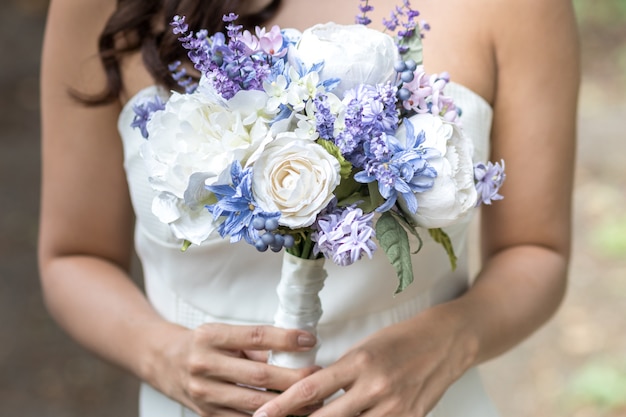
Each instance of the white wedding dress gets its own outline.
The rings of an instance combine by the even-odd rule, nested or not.
[[[176,240],[167,226],[159,221],[151,212],[153,193],[139,148],[145,140],[138,130],[130,127],[134,114],[132,108],[133,103],[165,92],[155,87],[149,87],[138,94],[124,107],[119,119],[119,129],[124,145],[124,160],[132,201],[136,215],[136,249],[142,263],[147,295],[157,311],[167,320],[192,328],[207,322],[219,322],[235,324],[271,324],[276,307],[276,288],[280,274],[282,254],[261,253],[246,243],[232,244],[219,237],[181,253],[181,242]],[[322,344],[318,354],[318,364],[324,366],[333,362],[354,344],[379,329],[410,317],[433,305],[454,298],[468,287],[467,246],[469,223],[464,223],[448,230],[459,256],[459,266],[455,272],[451,272],[449,261],[442,247],[427,239],[420,253],[413,258],[415,282],[399,296],[393,296],[397,283],[394,272],[382,250],[377,251],[373,260],[364,259],[349,267],[339,267],[327,261],[328,278],[321,294],[323,313],[318,329]],[[498,417],[497,413],[484,390],[477,371],[473,369],[468,372],[447,391],[429,417]],[[474,140],[476,160],[486,161],[488,156],[492,108],[479,95],[458,84],[450,83],[445,90],[463,110],[462,120],[464,131]],[[140,417],[175,417],[196,415],[145,384],[141,388]]]

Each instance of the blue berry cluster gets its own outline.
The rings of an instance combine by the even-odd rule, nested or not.
[[[255,241],[255,246],[257,250],[264,252],[270,249],[274,252],[278,252],[282,250],[282,248],[289,248],[293,247],[295,240],[293,236],[289,234],[282,234],[278,232],[279,225],[277,219],[273,218],[266,219],[261,217],[256,217],[252,224],[253,228],[259,231],[266,231]]]
[[[414,60],[410,59],[406,61],[398,61],[394,66],[394,68],[399,75],[399,79],[404,83],[408,83],[414,80],[415,75],[414,73],[417,68],[417,64]],[[410,90],[406,88],[399,88],[397,94],[398,98],[402,101],[408,100],[411,96]]]

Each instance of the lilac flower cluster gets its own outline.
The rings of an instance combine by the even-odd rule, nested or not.
[[[477,205],[484,204],[490,205],[492,201],[500,200],[504,197],[498,193],[506,177],[504,170],[505,170],[505,165],[503,159],[500,163],[496,162],[497,163],[488,162],[487,164],[483,163],[477,163],[474,168],[474,173],[478,198]]]
[[[327,139],[332,140],[339,148],[345,158],[358,168],[363,168],[367,163],[368,156],[365,151],[371,142],[377,140],[386,134],[393,134],[397,128],[399,119],[397,110],[396,87],[390,84],[382,85],[361,85],[354,89],[347,91],[342,101],[346,106],[345,121],[345,128],[335,136],[330,136],[328,114],[320,103],[317,108],[321,108],[321,115],[318,119],[318,129],[328,135]]]
[[[311,238],[314,243],[314,254],[322,254],[327,258],[332,259],[337,265],[346,266],[357,261],[366,255],[371,259],[377,246],[373,239],[375,238],[375,232],[373,228],[373,219],[374,213],[364,214],[360,208],[353,206],[340,209],[332,205],[326,212],[319,216],[313,227],[314,231]]]
[[[414,77],[411,81],[403,83],[399,90],[399,96],[402,102],[402,105],[405,110],[417,113],[429,113],[442,116],[446,121],[454,123],[460,123],[459,118],[461,111],[455,104],[452,98],[444,94],[444,89],[451,79],[447,73],[435,74],[430,75],[425,72],[424,67],[421,65],[414,70]]]

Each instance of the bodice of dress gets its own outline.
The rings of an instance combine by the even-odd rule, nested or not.
[[[199,246],[193,246],[183,253],[179,242],[165,225],[152,214],[151,207],[155,193],[150,186],[140,147],[145,140],[138,130],[130,127],[134,115],[133,104],[158,94],[167,99],[167,93],[156,86],[143,90],[130,100],[120,113],[119,128],[124,148],[124,161],[132,202],[136,215],[135,246],[142,264],[147,295],[157,310],[167,319],[189,327],[194,327],[209,320],[237,324],[259,323],[272,324],[277,302],[276,287],[279,279],[282,253],[261,252],[244,242],[232,244],[218,236]],[[468,284],[467,255],[469,220],[446,230],[452,239],[459,259],[458,269],[453,273],[445,250],[423,233],[424,247],[413,258],[415,282],[397,297],[393,295],[397,285],[396,274],[381,248],[376,252],[372,260],[365,258],[348,267],[340,267],[327,260],[328,278],[320,295],[324,311],[318,328],[322,346],[318,354],[318,363],[323,366],[335,360],[354,343],[378,329],[409,317],[436,303],[455,297],[466,289]],[[485,161],[488,157],[492,109],[483,98],[461,85],[449,83],[445,90],[462,110],[462,127],[474,144],[475,160]]]

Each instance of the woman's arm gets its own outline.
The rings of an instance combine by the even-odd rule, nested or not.
[[[571,201],[575,152],[577,102],[580,79],[578,34],[572,5],[569,0],[549,2],[535,0],[508,2],[500,6],[493,34],[498,71],[492,137],[494,160],[504,159],[509,173],[503,190],[504,200],[483,208],[482,219],[483,253],[484,266],[471,292],[459,301],[459,308],[477,316],[470,321],[479,324],[474,330],[480,345],[474,362],[481,362],[505,351],[518,343],[545,322],[557,309],[565,292],[571,239]]]
[[[468,369],[513,347],[544,323],[556,310],[562,299],[566,285],[570,241],[571,199],[575,145],[575,131],[579,72],[577,31],[571,3],[567,0],[546,1],[540,0],[499,1],[481,1],[485,24],[490,26],[497,77],[495,89],[492,160],[506,160],[507,180],[502,191],[505,199],[483,209],[483,267],[472,288],[460,298],[434,307],[411,319],[381,330],[354,348],[333,365],[297,383],[282,395],[256,412],[255,417],[282,417],[306,404],[314,403],[343,388],[346,394],[314,413],[313,417],[331,416],[340,417],[365,413],[369,416],[424,416],[436,403],[448,387]]]
[[[234,382],[283,390],[312,370],[283,370],[245,359],[245,350],[305,350],[316,342],[309,334],[266,327],[207,325],[192,331],[164,321],[128,277],[132,248],[133,216],[123,164],[123,149],[117,130],[117,120],[121,107],[119,102],[98,106],[86,106],[69,96],[71,89],[86,94],[97,94],[105,84],[105,76],[98,58],[97,38],[107,18],[115,8],[116,0],[54,0],[50,6],[44,44],[42,68],[42,157],[43,163],[39,257],[42,285],[46,303],[52,315],[66,331],[80,343],[100,356],[126,369],[199,413],[218,408],[252,411],[276,395],[237,387]],[[229,414],[244,415],[238,411],[230,410]]]

